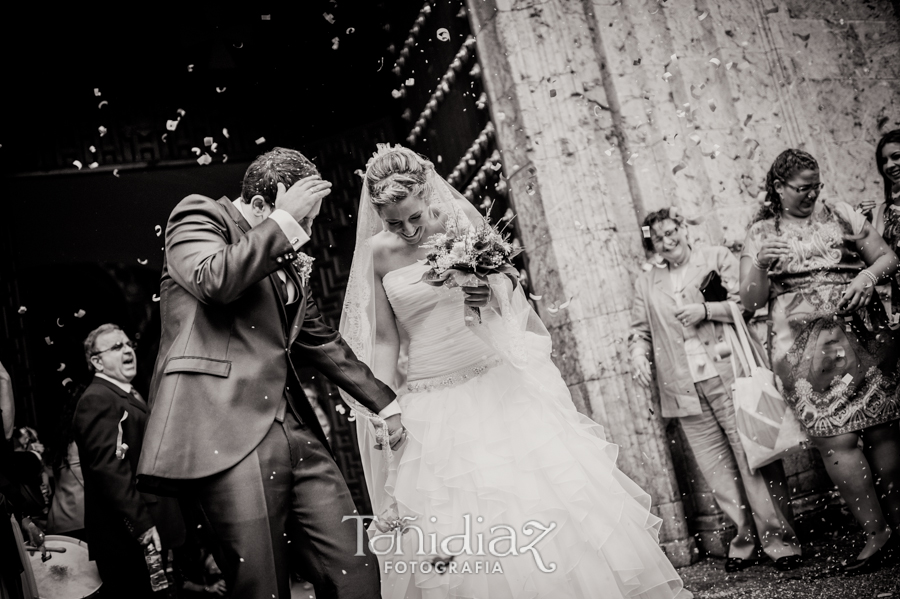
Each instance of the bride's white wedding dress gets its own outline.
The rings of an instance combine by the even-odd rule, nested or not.
[[[414,528],[401,536],[401,548],[380,556],[384,599],[464,597],[483,599],[509,598],[588,599],[692,597],[657,543],[661,520],[650,513],[650,497],[616,467],[617,446],[604,441],[602,427],[576,411],[566,385],[550,358],[550,338],[525,331],[517,339],[525,367],[516,368],[464,324],[462,291],[417,284],[427,266],[419,262],[386,274],[382,282],[398,322],[409,336],[408,392],[401,393],[402,421],[409,433],[408,441],[391,459],[384,488],[395,501],[399,517],[410,517]],[[447,536],[465,533],[468,519],[471,554],[457,555],[444,575],[410,563],[432,559],[431,533],[439,544]],[[461,550],[461,538],[448,546],[452,553]],[[389,542],[383,537],[375,545],[383,551]],[[485,319],[500,317],[485,309]],[[533,543],[533,550],[519,550]]]

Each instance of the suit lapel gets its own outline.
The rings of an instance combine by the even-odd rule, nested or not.
[[[247,234],[251,227],[242,214],[227,197],[222,197],[218,201],[224,208],[226,212],[238,228],[242,236]],[[280,281],[276,273],[272,273],[268,277],[272,286],[276,302],[279,307],[279,313],[284,327],[288,326],[285,306],[287,299],[283,294]],[[238,240],[231,240],[234,242]]]
[[[674,299],[674,292],[671,279],[668,268],[660,268],[654,267],[654,289],[669,297]]]
[[[120,387],[100,377],[94,377],[94,382],[105,386],[121,397],[129,404],[144,413],[148,412],[146,404],[140,401],[131,394],[127,392]]]

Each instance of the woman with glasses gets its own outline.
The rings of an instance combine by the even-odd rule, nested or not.
[[[777,156],[766,178],[767,199],[749,229],[741,260],[741,300],[746,308],[754,311],[767,304],[772,330],[769,347],[773,369],[780,378],[785,397],[822,456],[828,474],[867,535],[866,543],[856,559],[845,568],[847,575],[872,571],[893,558],[900,534],[900,438],[896,421],[900,416],[897,379],[898,354],[893,331],[889,328],[886,312],[874,293],[876,283],[893,275],[898,269],[897,257],[862,214],[843,202],[817,202],[822,185],[817,161],[805,151],[790,149]]]

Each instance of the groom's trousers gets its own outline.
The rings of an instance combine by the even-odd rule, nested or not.
[[[357,556],[357,520],[342,521],[343,517],[357,514],[348,487],[328,449],[287,403],[260,445],[247,457],[229,470],[191,483],[190,492],[200,509],[202,526],[208,526],[218,542],[215,556],[232,597],[244,599],[290,599],[290,573],[296,572],[314,585],[317,599],[371,598],[381,596],[378,559],[369,552],[367,538],[363,539],[364,555]]]

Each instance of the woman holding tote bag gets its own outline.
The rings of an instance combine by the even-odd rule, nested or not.
[[[660,256],[663,264],[641,274],[635,285],[630,348],[636,379],[647,388],[652,383],[651,361],[655,364],[663,418],[678,418],[690,446],[719,506],[736,525],[738,533],[730,544],[726,571],[736,572],[754,563],[757,533],[763,551],[772,559],[779,570],[789,570],[801,564],[799,543],[788,520],[789,500],[782,465],[777,462],[751,472],[737,429],[731,391],[734,378],[725,331],[733,321],[730,303],[738,300],[738,261],[725,247],[691,247],[688,242],[686,222],[672,209],[662,209],[647,215],[642,226],[645,249]],[[700,287],[706,288],[706,296],[726,301],[706,301]]]
[[[774,333],[770,345],[773,370],[783,385],[783,394],[823,458],[827,472],[868,537],[860,555],[844,569],[847,574],[870,572],[893,560],[900,544],[900,451],[897,341],[882,304],[874,296],[875,284],[892,276],[898,269],[897,257],[863,215],[843,202],[817,202],[822,185],[817,161],[805,151],[790,149],[777,156],[767,175],[767,199],[748,232],[741,261],[741,298],[746,309],[754,310],[768,303]]]

